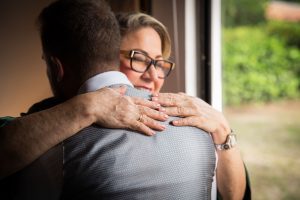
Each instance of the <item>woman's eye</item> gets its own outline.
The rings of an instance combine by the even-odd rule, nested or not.
[[[136,56],[132,58],[134,61],[143,62],[145,61],[145,58],[144,57]]]
[[[159,61],[156,65],[157,67],[162,68],[164,67],[164,64],[160,62]]]

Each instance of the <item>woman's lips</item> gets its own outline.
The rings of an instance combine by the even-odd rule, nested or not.
[[[152,89],[148,87],[144,86],[135,86],[135,88],[142,90],[149,91],[147,92],[152,92]]]

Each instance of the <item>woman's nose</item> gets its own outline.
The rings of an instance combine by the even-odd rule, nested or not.
[[[150,80],[154,81],[158,79],[158,77],[157,71],[154,65],[152,63],[151,65],[147,71],[143,74],[143,77],[145,78],[152,79]]]

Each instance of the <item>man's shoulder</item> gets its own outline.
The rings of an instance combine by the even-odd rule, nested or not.
[[[7,117],[0,117],[0,127],[2,127],[9,123],[10,122],[16,118],[9,116],[5,116]]]
[[[63,102],[64,101],[60,99],[55,97],[51,97],[46,99],[45,99],[32,105],[29,109],[27,113],[22,113],[21,115],[31,114],[32,113],[47,109],[59,104]]]

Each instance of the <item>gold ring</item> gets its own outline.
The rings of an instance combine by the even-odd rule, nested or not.
[[[142,122],[143,120],[143,114],[140,114],[140,115],[137,121]]]

